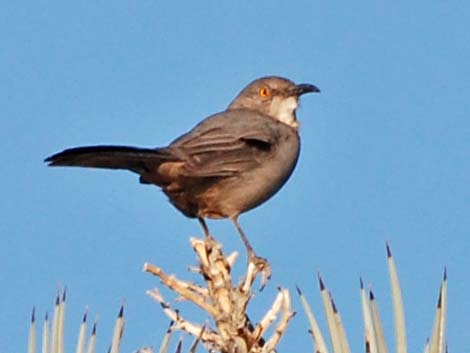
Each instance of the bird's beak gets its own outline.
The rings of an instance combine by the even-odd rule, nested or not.
[[[320,92],[320,89],[314,85],[305,83],[300,84],[296,85],[295,85],[292,90],[292,95],[298,96],[297,97],[307,93],[315,93]]]

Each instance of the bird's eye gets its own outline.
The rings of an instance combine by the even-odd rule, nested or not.
[[[260,88],[259,93],[260,96],[264,98],[268,97],[270,94],[270,90],[268,88],[264,87],[262,88]]]

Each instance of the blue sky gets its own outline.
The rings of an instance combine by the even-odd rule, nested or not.
[[[136,176],[125,172],[46,168],[41,160],[50,154],[71,146],[106,143],[146,146],[163,146],[207,116],[224,109],[241,88],[256,77],[274,74],[317,85],[323,93],[303,97],[298,116],[301,121],[302,150],[298,166],[286,186],[269,202],[241,217],[241,223],[257,251],[271,261],[275,276],[264,293],[258,295],[250,311],[255,321],[274,298],[277,284],[293,289],[298,283],[322,316],[315,275],[318,269],[335,296],[354,350],[363,350],[358,277],[373,284],[390,341],[393,337],[391,307],[383,241],[389,240],[400,272],[408,322],[410,351],[420,351],[430,331],[443,267],[449,267],[449,349],[455,352],[470,351],[468,336],[470,305],[470,186],[470,42],[468,1],[396,1],[392,4],[378,1],[274,1],[200,2],[124,1],[53,1],[3,2],[0,14],[0,107],[0,147],[2,152],[0,246],[0,331],[0,352],[20,352],[26,348],[27,328],[31,308],[35,305],[39,316],[51,311],[56,290],[66,284],[69,294],[67,337],[71,352],[82,312],[87,305],[91,316],[99,315],[99,350],[107,350],[113,322],[121,303],[125,300],[127,324],[122,352],[158,343],[168,322],[158,306],[145,296],[145,290],[159,285],[154,278],[141,272],[142,263],[149,260],[182,277],[187,277],[186,267],[194,257],[187,238],[201,234],[198,223],[179,214],[156,188],[139,185]],[[305,316],[298,313],[279,351],[311,350]],[[209,225],[228,251],[244,249],[229,221],[213,221]],[[296,309],[301,310],[299,301],[293,296]]]

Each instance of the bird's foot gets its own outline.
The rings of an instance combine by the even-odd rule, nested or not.
[[[256,272],[261,274],[261,286],[260,291],[262,291],[271,277],[272,275],[272,271],[271,266],[268,261],[267,259],[258,256],[254,253],[250,253],[249,256],[248,261],[254,265],[256,269]]]

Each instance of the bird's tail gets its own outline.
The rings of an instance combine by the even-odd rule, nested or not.
[[[112,169],[123,169],[132,171],[141,174],[149,171],[166,161],[175,160],[165,148],[159,149],[151,149],[122,146],[87,146],[68,149],[53,155],[44,160],[50,166],[67,166]]]

